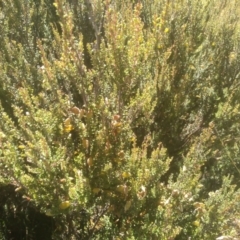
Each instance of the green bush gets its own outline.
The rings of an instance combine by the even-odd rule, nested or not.
[[[0,101],[0,179],[2,196],[12,196],[7,202],[6,197],[1,198],[0,236],[7,237],[14,227],[8,224],[13,213],[17,210],[16,222],[23,219],[26,223],[20,227],[29,229],[23,238],[37,239],[35,227],[39,227],[44,218],[53,222],[49,239],[213,239],[223,236],[236,237],[240,236],[239,211],[240,186],[238,178],[240,173],[239,148],[239,92],[238,88],[239,74],[239,3],[235,1],[190,1],[185,0],[171,1],[137,1],[63,0],[28,1],[0,1]],[[39,216],[36,226],[24,220],[31,218],[33,213]]]

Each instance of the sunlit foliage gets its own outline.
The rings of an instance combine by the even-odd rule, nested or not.
[[[239,189],[240,163],[240,140],[239,43],[239,19],[240,3],[236,0],[192,0],[144,0],[138,1],[82,0],[30,1],[10,0],[0,2],[0,195],[9,197],[1,197],[0,236],[10,237],[9,216],[15,211],[20,220],[29,218],[29,208],[52,221],[51,239],[214,239],[226,236],[235,238],[240,236],[240,193]],[[27,224],[24,237],[35,236],[35,229]]]

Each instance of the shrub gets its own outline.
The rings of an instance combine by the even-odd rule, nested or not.
[[[22,209],[30,210],[53,221],[52,239],[212,239],[222,236],[238,237],[239,233],[239,193],[238,128],[239,102],[238,79],[239,51],[238,40],[239,28],[238,19],[239,3],[235,1],[157,1],[73,1],[55,0],[24,3],[20,1],[0,2],[1,12],[0,98],[1,102],[0,121],[0,181],[4,196],[14,187],[18,201],[2,199],[2,237],[9,226],[5,224],[13,209],[22,205],[21,200],[25,202]],[[25,225],[33,229],[29,237],[37,238],[32,225]],[[25,219],[20,213],[16,219]]]

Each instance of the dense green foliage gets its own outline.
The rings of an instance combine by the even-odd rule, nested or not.
[[[240,236],[240,158],[240,90],[239,85],[240,43],[240,3],[236,0],[141,0],[137,1],[127,0],[27,0],[0,0],[0,178],[0,239],[11,239],[16,231],[24,239],[185,239],[215,239],[224,235],[233,240]]]

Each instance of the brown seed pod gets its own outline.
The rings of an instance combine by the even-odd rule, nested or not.
[[[119,116],[121,115],[114,115],[113,118],[115,121],[119,121],[121,117]]]
[[[84,148],[87,149],[89,146],[89,140],[85,139],[83,139],[82,142]]]
[[[87,159],[87,163],[89,167],[93,166],[93,159],[91,157]]]
[[[73,107],[70,109],[69,109],[73,114],[78,115],[81,119],[85,113],[85,110],[83,109],[79,109],[79,108],[75,106]]]

